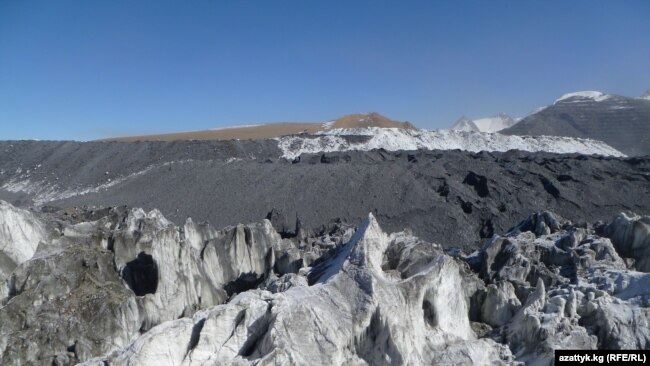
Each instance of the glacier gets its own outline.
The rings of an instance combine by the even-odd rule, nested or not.
[[[114,207],[100,211],[78,211],[74,218],[61,212],[29,212],[1,201],[0,217],[5,224],[2,253],[16,252],[21,242],[6,239],[25,232],[40,243],[29,259],[24,256],[4,281],[0,299],[0,362],[4,365],[40,364],[129,365],[262,365],[266,364],[317,365],[467,364],[485,365],[514,364],[550,365],[556,348],[609,349],[647,348],[650,341],[649,275],[643,258],[650,242],[650,217],[623,213],[608,222],[574,223],[546,210],[529,215],[506,232],[486,239],[478,250],[470,253],[423,241],[407,231],[385,234],[372,213],[358,226],[338,224],[322,233],[307,233],[300,230],[289,236],[276,233],[269,220],[219,229],[189,220],[179,228],[157,211]],[[294,267],[279,259],[290,253]]]
[[[596,140],[549,136],[517,136],[503,135],[496,133],[488,133],[448,130],[436,130],[381,128],[371,128],[354,129],[334,129],[322,132],[315,136],[288,136],[276,138],[283,157],[287,159],[293,159],[305,153],[314,153],[351,150],[368,151],[375,149],[384,149],[389,151],[425,149],[430,150],[449,150],[458,149],[472,152],[520,150],[533,152],[542,151],[557,153],[571,153],[590,154],[608,156],[625,156],[624,154],[604,143]],[[345,136],[366,136],[365,140],[350,140]]]

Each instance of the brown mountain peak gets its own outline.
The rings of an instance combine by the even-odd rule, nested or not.
[[[363,128],[370,127],[393,128],[415,128],[410,122],[401,122],[392,120],[376,112],[370,112],[368,113],[359,113],[346,115],[336,119],[330,128]]]

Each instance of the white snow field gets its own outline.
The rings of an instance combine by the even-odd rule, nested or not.
[[[334,129],[322,132],[317,136],[287,136],[276,139],[285,159],[293,159],[304,153],[312,153],[342,151],[352,150],[365,151],[382,148],[389,151],[426,149],[433,150],[448,150],[459,149],[473,152],[488,151],[506,151],[514,149],[533,152],[540,151],[555,153],[574,153],[609,156],[625,156],[623,153],[600,141],[588,139],[548,136],[510,136],[498,134],[449,130],[419,130],[388,128],[362,128],[358,129]],[[352,141],[343,136],[369,136],[368,141]]]

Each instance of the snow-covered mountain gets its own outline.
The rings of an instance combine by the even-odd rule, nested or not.
[[[650,93],[638,98],[633,98],[596,91],[582,91],[565,94],[555,100],[553,104],[537,112],[526,117],[515,125],[499,132],[508,135],[558,136],[587,138],[603,141],[614,148],[628,155],[643,155],[650,154]]]
[[[641,99],[650,100],[650,90],[648,90],[639,98]]]
[[[277,138],[278,144],[284,158],[293,159],[304,153],[312,153],[353,150],[368,151],[375,149],[384,149],[389,151],[426,149],[431,150],[450,150],[457,149],[474,152],[485,151],[506,151],[514,149],[526,151],[542,151],[558,153],[570,153],[593,154],[609,156],[625,156],[621,152],[600,141],[585,139],[545,136],[506,136],[506,135],[467,131],[382,128],[360,128],[358,129],[334,129],[322,132],[317,135],[287,136]]]
[[[503,113],[496,115],[496,116],[472,120],[465,117],[462,117],[449,128],[450,130],[465,131],[470,132],[468,131],[478,132],[493,133],[512,126],[520,119],[514,119],[508,115]]]
[[[598,91],[581,91],[579,92],[575,92],[564,94],[560,98],[556,99],[554,104],[563,103],[580,103],[586,101],[592,101],[599,102],[607,100],[614,96]]]

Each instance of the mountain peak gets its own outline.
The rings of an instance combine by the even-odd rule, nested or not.
[[[452,130],[469,131],[480,132],[493,133],[509,127],[515,124],[517,122],[511,117],[504,113],[498,113],[496,116],[472,120],[463,116],[453,124],[450,128]]]
[[[464,116],[462,116],[454,123],[457,124],[462,122],[466,122],[471,121],[469,122],[473,121],[469,118],[463,115]]]
[[[478,132],[479,130],[478,126],[470,119],[464,116],[462,116],[448,129],[452,130],[465,131],[469,132],[472,131]]]
[[[584,91],[565,94],[541,112],[529,115],[511,128],[501,131],[502,134],[536,136],[567,136],[600,140],[627,155],[646,155],[650,153],[647,141],[648,131],[650,124],[650,108],[645,97],[632,98],[615,94],[610,94],[597,91]]]
[[[410,122],[401,122],[392,120],[376,112],[369,112],[367,113],[361,113],[351,114],[340,117],[328,124],[328,129],[337,128],[363,128],[370,127],[393,128],[404,128],[411,129],[415,128]]]

